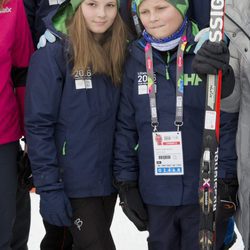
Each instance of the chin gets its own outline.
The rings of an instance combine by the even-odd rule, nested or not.
[[[163,39],[167,37],[169,35],[154,35],[156,36],[153,35],[154,38],[159,39]]]
[[[106,29],[94,29],[93,28],[92,33],[99,34],[99,35],[103,34],[108,30]]]
[[[162,39],[167,37],[171,35],[169,32],[159,32],[159,30],[156,32],[150,32],[152,33],[149,32],[150,35],[157,39]]]
[[[106,27],[102,27],[96,28],[97,32],[99,31],[102,32],[106,32],[107,31],[109,27],[105,26]]]

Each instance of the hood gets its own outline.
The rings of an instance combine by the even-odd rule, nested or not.
[[[55,35],[57,37],[61,39],[62,38],[66,36],[61,32],[56,30],[53,24],[53,21],[52,20],[54,16],[55,16],[58,11],[60,7],[60,5],[58,5],[53,11],[49,12],[49,14],[45,17],[42,19],[45,25],[46,29],[50,29],[48,30]],[[64,4],[63,2],[62,5]]]
[[[226,3],[226,14],[230,20],[231,19],[234,22],[249,35],[250,35],[250,0],[227,0]]]

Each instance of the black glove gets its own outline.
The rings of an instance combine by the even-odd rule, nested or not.
[[[218,211],[217,216],[221,218],[226,220],[232,216],[233,216],[236,210],[237,204],[237,196],[238,186],[238,182],[236,178],[230,179],[220,179],[219,177],[218,182]]]
[[[18,153],[17,166],[18,164],[18,183],[20,187],[20,188],[24,189],[29,190],[34,187],[33,182],[31,167],[27,152],[25,152],[20,148],[19,152]]]
[[[197,53],[192,63],[193,71],[198,74],[201,79],[206,83],[206,78],[208,74],[216,75],[218,72],[218,70],[222,70],[222,89],[221,98],[224,98],[230,95],[233,91],[235,83],[235,79],[233,69],[229,64],[229,60],[230,56],[229,50],[224,40],[219,43],[212,42],[208,40],[203,43],[203,44]]]
[[[118,189],[120,200],[120,206],[122,207],[123,211],[129,219],[130,220],[132,221],[139,231],[143,231],[147,230],[148,221],[148,217],[146,209],[143,202],[136,182],[119,182],[115,184]]]

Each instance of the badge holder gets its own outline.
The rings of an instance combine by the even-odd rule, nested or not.
[[[145,56],[146,66],[148,78],[148,91],[150,104],[151,120],[151,125],[153,128],[152,137],[153,141],[154,161],[154,172],[156,176],[171,176],[184,175],[183,149],[182,142],[182,134],[179,127],[183,126],[183,96],[184,90],[183,57],[184,53],[187,43],[186,34],[186,30],[180,41],[177,54],[177,73],[176,77],[177,81],[176,86],[176,118],[174,123],[177,128],[177,131],[162,132],[158,132],[158,128],[159,124],[157,113],[156,97],[154,80],[152,46],[148,43],[145,48]]]

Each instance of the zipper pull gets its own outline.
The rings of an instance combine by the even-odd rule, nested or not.
[[[66,141],[64,141],[62,151],[62,155],[65,156],[66,154]]]
[[[166,79],[169,80],[170,80],[169,69],[168,71],[169,66],[167,64],[166,66]]]
[[[166,79],[169,80],[170,80],[169,69],[170,56],[170,52],[168,50],[167,54],[167,58],[166,69]]]

